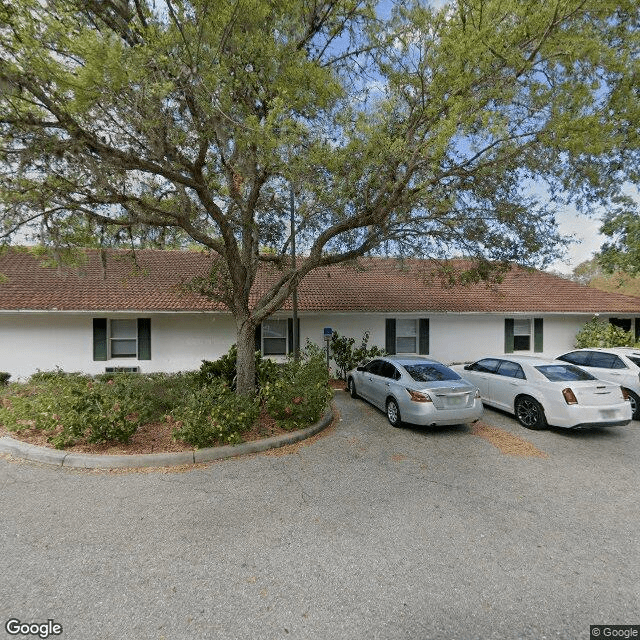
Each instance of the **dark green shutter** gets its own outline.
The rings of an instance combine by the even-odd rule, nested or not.
[[[514,319],[506,318],[505,321],[505,347],[504,349],[505,353],[514,353]]]
[[[150,318],[138,318],[137,322],[138,334],[138,360],[151,360],[151,333]]]
[[[287,326],[288,328],[288,353],[293,353],[293,318],[288,318]],[[301,349],[300,340],[300,319],[297,317],[296,343],[297,343],[298,351],[299,353]]]
[[[396,319],[391,318],[386,319],[385,334],[385,350],[387,354],[392,355],[396,353]]]
[[[256,325],[255,334],[255,351],[261,351],[262,349],[261,338],[262,340],[261,324]]]
[[[93,318],[93,361],[107,361],[107,318]]]
[[[419,321],[419,354],[429,354],[429,319],[425,318],[421,318]]]
[[[534,352],[539,353],[543,352],[543,318],[534,318]]]

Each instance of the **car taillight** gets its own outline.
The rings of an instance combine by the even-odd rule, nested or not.
[[[572,404],[578,404],[577,398],[576,397],[574,393],[571,388],[565,388],[567,389],[563,389],[562,393],[567,404],[571,405]]]
[[[481,397],[479,389],[476,389],[475,397],[476,399],[480,399]]]
[[[630,397],[628,392],[625,388],[621,387],[622,395],[624,400],[629,400]]]
[[[407,389],[407,391],[410,395],[411,401],[424,403],[427,402],[432,402],[432,400],[428,394],[424,394],[413,390]]]

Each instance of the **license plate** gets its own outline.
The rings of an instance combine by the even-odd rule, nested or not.
[[[453,397],[449,397],[447,400],[447,404],[450,406],[460,406],[465,404],[466,398],[462,396],[455,396]]]
[[[600,412],[602,417],[605,418],[613,418],[617,415],[615,410],[601,410]]]

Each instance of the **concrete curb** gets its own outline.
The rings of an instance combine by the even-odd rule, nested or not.
[[[159,467],[193,464],[256,453],[292,444],[313,436],[331,424],[335,415],[331,406],[320,421],[304,429],[260,440],[233,445],[172,453],[145,454],[139,455],[96,455],[71,453],[28,444],[7,436],[0,438],[0,453],[7,454],[14,458],[32,461],[50,465],[70,468],[101,469]]]

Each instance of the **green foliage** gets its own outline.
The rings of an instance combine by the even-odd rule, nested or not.
[[[324,355],[320,349],[311,343],[307,342],[307,347],[301,354],[301,359],[298,363],[291,361],[285,366],[277,380],[268,384],[264,389],[265,407],[269,414],[276,419],[279,425],[288,430],[303,428],[316,422],[321,418],[332,395],[332,391],[328,384],[329,377]]]
[[[605,272],[610,273],[620,272],[632,275],[640,275],[640,204],[636,199],[629,197],[618,198],[615,204],[607,210],[600,232],[610,240],[603,244],[599,258],[599,262]]]
[[[219,367],[206,366],[199,371],[175,374],[147,374],[111,373],[93,377],[77,373],[67,373],[60,370],[36,372],[28,382],[7,385],[0,396],[0,423],[11,431],[18,432],[33,428],[43,431],[54,446],[64,448],[82,440],[88,443],[120,442],[126,444],[141,425],[151,422],[167,421],[174,425],[174,437],[197,448],[242,442],[242,436],[258,419],[263,405],[287,429],[299,428],[315,422],[322,414],[331,395],[327,382],[328,376],[322,352],[308,345],[300,363],[290,362],[280,365],[268,360],[261,361],[258,370],[261,383],[261,394],[235,394],[224,376],[231,376],[230,357],[223,358]]]
[[[626,182],[637,179],[637,65],[638,55],[637,0],[569,0],[535,3],[512,0],[392,2],[393,10],[379,14],[376,0],[199,2],[195,0],[92,2],[21,0],[0,5],[0,237],[15,242],[35,231],[43,243],[57,248],[59,258],[73,246],[184,246],[193,241],[221,257],[225,278],[204,292],[233,311],[238,327],[251,326],[282,305],[309,270],[383,250],[388,243],[404,255],[464,255],[545,266],[564,248],[554,217],[571,200],[584,211],[612,201]],[[289,207],[284,181],[304,196],[296,212],[307,256],[294,270],[288,267]],[[261,247],[282,270],[268,291],[250,305]],[[251,337],[243,335],[238,392],[245,393],[256,385],[252,362],[244,362]]]
[[[384,350],[376,346],[368,347],[369,331],[364,331],[360,346],[354,347],[356,340],[352,337],[340,336],[337,331],[333,334],[330,345],[332,356],[337,368],[337,373],[340,378],[345,379],[348,371],[362,364],[375,357],[381,356],[385,354]]]
[[[7,372],[4,372],[0,371],[0,386],[5,386],[8,384],[10,377],[11,379],[11,374]]]
[[[198,375],[198,379],[202,385],[216,384],[221,381],[231,388],[235,388],[237,375],[237,345],[234,344],[225,355],[215,361],[203,360]],[[279,365],[275,362],[267,358],[262,358],[261,354],[258,350],[255,354],[256,384],[258,390],[262,388],[271,381],[275,380],[279,373]]]
[[[35,373],[26,385],[12,385],[4,395],[3,405],[0,409],[0,422],[9,430],[18,432],[30,428],[36,428],[48,434],[50,441],[58,448],[69,446],[82,439],[90,443],[103,443],[111,441],[127,443],[141,424],[159,420],[166,411],[180,402],[188,389],[193,386],[193,376],[156,374],[145,376],[124,373],[95,378],[85,375],[56,371]]]
[[[576,335],[575,344],[576,348],[599,347],[606,348],[630,346],[635,346],[636,342],[633,333],[625,331],[621,328],[617,327],[610,323],[593,318],[583,326]]]
[[[199,372],[199,380],[203,385],[207,385],[221,381],[225,382],[229,387],[233,384],[237,374],[236,366],[237,360],[237,347],[234,343],[225,355],[215,361],[203,360]]]
[[[236,444],[242,441],[242,433],[249,429],[258,418],[260,410],[257,398],[245,395],[236,395],[223,382],[213,383],[196,389],[186,397],[181,405],[173,410],[170,416],[171,422],[175,423],[174,438],[184,441],[194,447],[199,448],[216,445]]]

